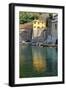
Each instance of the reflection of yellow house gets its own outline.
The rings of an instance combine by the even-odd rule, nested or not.
[[[43,55],[42,57],[42,53],[41,53],[39,48],[34,49],[36,48],[32,48],[32,53],[33,51],[32,57],[33,55],[32,61],[34,70],[38,72],[44,72],[46,70],[46,66],[47,62],[46,64],[46,59]],[[37,54],[37,52],[38,52],[38,53]]]
[[[38,72],[42,72],[46,70],[46,60],[40,56],[36,57],[38,56],[34,57],[36,56],[33,56],[33,65],[34,69]]]

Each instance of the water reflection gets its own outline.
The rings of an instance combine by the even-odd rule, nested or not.
[[[42,48],[37,47],[33,47],[32,50],[32,55],[33,59],[32,57],[33,66],[34,70],[40,73],[44,71],[45,71],[46,67],[46,57],[43,55],[41,54],[45,54],[41,51],[43,51]],[[37,54],[37,52],[38,52],[38,53]]]
[[[19,76],[20,78],[29,77],[36,77],[51,76],[56,76],[58,72],[57,69],[57,49],[53,47],[54,48],[46,47],[38,47],[24,46],[20,46],[20,63],[19,67],[20,65],[19,70]]]

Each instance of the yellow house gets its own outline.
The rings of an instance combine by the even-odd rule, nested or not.
[[[44,29],[46,26],[46,22],[43,22],[45,21],[38,19],[40,20],[34,20],[33,23],[33,30],[44,30]]]
[[[41,36],[42,31],[46,28],[46,22],[43,21],[45,20],[39,19],[38,20],[34,20],[33,23],[33,37],[31,38],[35,38]]]

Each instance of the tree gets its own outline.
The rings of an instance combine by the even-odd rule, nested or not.
[[[19,15],[19,23],[22,24],[33,21],[34,19],[38,19],[39,15],[36,13],[24,12],[20,12]]]

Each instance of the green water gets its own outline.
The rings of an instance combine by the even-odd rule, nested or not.
[[[58,74],[58,69],[57,71],[58,65],[57,67],[58,59],[58,53],[57,48],[53,47],[39,47],[33,46],[35,47],[27,46],[20,46],[20,55],[19,53],[20,57],[19,65],[20,63],[19,68],[19,77],[21,78],[36,77],[42,77],[53,76],[57,76]]]

